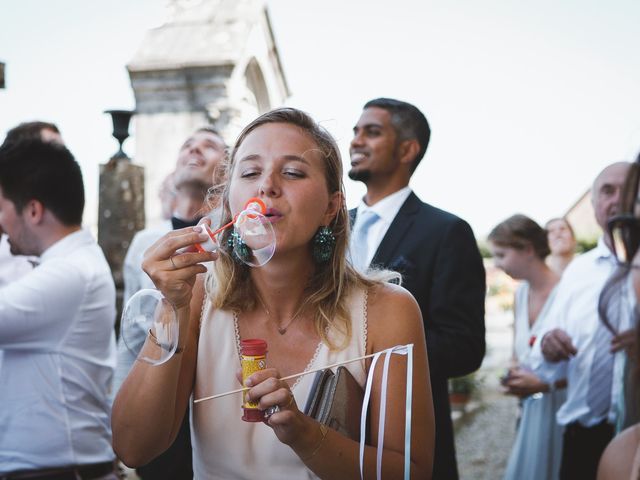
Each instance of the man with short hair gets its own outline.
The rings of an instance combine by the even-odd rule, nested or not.
[[[592,202],[597,223],[605,233],[599,240],[597,247],[577,257],[569,264],[556,288],[556,295],[545,317],[531,355],[531,363],[537,374],[551,384],[562,377],[567,379],[567,399],[557,412],[557,422],[565,427],[560,475],[560,479],[595,479],[600,456],[613,436],[617,413],[615,400],[620,393],[620,383],[613,382],[614,370],[622,368],[622,350],[632,344],[634,335],[629,322],[634,301],[626,291],[612,305],[617,310],[606,315],[615,323],[616,336],[612,334],[599,319],[598,304],[601,291],[618,264],[612,250],[612,240],[607,231],[608,220],[618,212],[621,193],[630,165],[627,161],[608,165],[595,179],[592,190]]]
[[[48,141],[64,145],[58,127],[53,123],[37,121],[22,123],[12,129],[8,132],[3,144],[4,145],[22,140],[31,139],[38,139],[47,142]],[[21,255],[14,255],[10,254],[6,236],[2,234],[2,230],[0,228],[0,287],[1,287],[19,278],[33,269],[33,260]]]
[[[20,140],[33,139],[39,139],[45,142],[50,142],[65,145],[60,132],[57,126],[53,123],[42,121],[32,121],[30,122],[24,122],[20,124],[8,131],[3,144],[12,143]]]
[[[76,478],[115,479],[110,422],[110,395],[116,359],[114,328],[115,316],[115,288],[109,268],[102,252],[89,232],[81,229],[85,197],[80,167],[67,149],[60,145],[34,140],[8,144],[0,148],[0,227],[8,237],[12,253],[39,256],[40,264],[27,274],[0,289],[0,349],[4,356],[0,377],[0,477],[17,478],[39,478],[51,474]]]
[[[174,191],[173,202],[173,211],[170,219],[157,228],[144,229],[136,234],[126,255],[123,269],[124,283],[124,304],[135,293],[144,288],[156,288],[141,267],[144,254],[147,249],[168,231],[196,225],[203,215],[203,204],[207,193],[216,181],[220,165],[226,154],[226,144],[218,132],[210,126],[204,126],[195,131],[180,148],[176,164],[176,168],[171,177]],[[145,466],[137,469],[138,475],[143,479],[157,480],[183,478],[193,478],[189,422],[189,414],[187,413],[175,442],[167,451]],[[121,340],[118,345],[118,365],[116,373],[116,387],[120,387],[135,360],[135,356]],[[145,334],[140,338],[140,347],[145,342],[147,332],[141,332]]]
[[[394,99],[380,98],[367,103],[355,127],[350,149],[351,163],[350,178],[365,183],[367,191],[356,211],[352,211],[353,226],[351,240],[352,261],[357,268],[365,269],[370,265],[396,270],[403,275],[403,286],[414,295],[422,312],[429,358],[436,428],[433,479],[458,479],[447,385],[448,378],[465,375],[479,368],[485,352],[484,321],[485,273],[472,230],[464,220],[421,201],[409,188],[409,181],[426,151],[430,137],[430,128],[424,115],[414,105]]]

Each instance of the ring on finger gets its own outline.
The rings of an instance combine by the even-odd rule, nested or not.
[[[273,406],[268,408],[264,411],[265,417],[266,418],[268,418],[274,414],[279,412],[280,410],[279,404],[278,406],[277,404]]]
[[[169,259],[172,265],[174,270],[176,270],[178,268],[175,264],[173,258],[174,256],[173,255],[169,257]]]

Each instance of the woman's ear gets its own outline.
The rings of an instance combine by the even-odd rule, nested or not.
[[[336,216],[343,204],[344,199],[341,191],[336,191],[329,196],[329,200],[327,208],[325,213],[323,217],[322,225],[328,225],[334,220]]]

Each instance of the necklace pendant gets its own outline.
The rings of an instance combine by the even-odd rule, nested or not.
[[[282,328],[284,327],[277,327],[278,332],[280,335],[284,335],[287,331],[287,329],[286,327]]]

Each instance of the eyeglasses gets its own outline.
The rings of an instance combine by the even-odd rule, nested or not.
[[[613,252],[618,262],[623,265],[630,265],[638,250],[640,243],[640,219],[632,214],[629,213],[613,216],[608,222],[608,231],[612,242]]]

